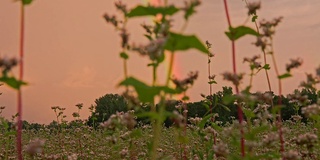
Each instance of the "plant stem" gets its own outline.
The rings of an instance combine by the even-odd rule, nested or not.
[[[155,86],[157,78],[157,65],[159,64],[155,64],[155,60],[154,62],[154,65],[152,66],[153,70],[153,75],[152,86]]]
[[[187,137],[187,115],[188,117],[187,113],[188,109],[187,111],[187,106],[185,100],[183,103],[183,110],[184,122],[184,124],[185,122],[183,131],[184,133],[184,137]],[[183,146],[184,153],[183,155],[183,159],[186,160],[188,159],[187,154],[187,150],[185,142]],[[184,93],[184,98],[186,95],[186,90]]]
[[[165,85],[168,86],[170,81],[173,68],[174,58],[175,57],[174,52],[170,52],[170,58],[169,67],[167,73],[167,77]]]
[[[161,99],[159,105],[159,114],[153,123],[153,138],[152,142],[153,142],[152,146],[151,155],[151,160],[155,160],[158,159],[157,148],[158,148],[161,136],[161,132],[163,120],[164,108],[165,107],[164,102],[164,97],[166,96],[161,96]],[[155,109],[155,106],[154,107]]]
[[[245,155],[245,150],[244,135],[244,131],[242,126],[243,120],[243,114],[242,110],[240,106],[238,106],[238,118],[240,126],[241,140],[241,154],[243,158]],[[236,67],[236,61],[235,46],[235,42],[236,41],[232,40],[232,55],[233,71],[235,75],[237,74]],[[232,27],[230,18],[229,13],[227,2],[227,0],[224,0],[224,5],[227,19],[229,28]],[[239,90],[238,85],[235,85],[236,93],[239,94]]]
[[[269,70],[265,69],[265,72],[267,80],[269,92],[272,92],[272,90],[269,76],[268,71]],[[262,48],[264,63],[265,66],[267,63],[266,53],[265,48]],[[256,29],[257,32],[260,36],[260,31],[258,25],[256,21],[254,21],[254,22]],[[271,106],[273,107],[274,105],[272,99],[271,102]],[[248,6],[248,4],[247,0],[245,0],[246,5]]]
[[[254,72],[254,71],[255,70],[251,69],[250,78],[249,86],[252,87],[253,78]]]
[[[276,61],[276,59],[274,53],[273,43],[273,39],[274,38],[270,37],[270,44],[272,60],[274,64],[274,66],[278,81],[278,86],[279,88],[278,93],[279,97],[278,102],[279,107],[281,107],[282,103],[282,83],[280,78],[278,77],[280,76]],[[282,128],[282,122],[281,109],[279,110],[278,123],[279,134],[280,142],[280,151],[281,153],[284,152],[284,142]]]
[[[22,93],[21,88],[18,90],[17,105],[18,103],[17,108],[18,113],[17,122],[18,127],[17,131],[17,135],[16,146],[18,154],[18,159],[21,160],[23,159],[22,154]],[[24,10],[24,6],[23,2],[21,2],[20,15],[20,57],[19,76],[19,80],[23,81],[23,65],[24,47]]]
[[[127,60],[123,60],[124,76],[126,80],[128,76],[127,65]]]

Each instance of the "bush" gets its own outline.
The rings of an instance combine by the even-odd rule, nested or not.
[[[128,103],[123,96],[121,96],[117,94],[107,94],[95,100],[94,111],[90,117],[88,119],[88,125],[96,127],[97,125],[98,124],[107,120],[108,120],[111,115],[116,113],[117,112],[126,112],[128,109]]]

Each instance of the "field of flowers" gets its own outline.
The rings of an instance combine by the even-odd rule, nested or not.
[[[222,72],[223,79],[231,83],[233,88],[224,87],[222,92],[212,93],[212,86],[217,83],[210,69],[214,59],[215,54],[211,52],[212,44],[208,41],[202,42],[197,36],[183,33],[190,19],[196,12],[197,8],[201,4],[201,0],[186,0],[183,6],[179,6],[164,0],[162,5],[138,5],[130,9],[121,1],[114,2],[120,17],[105,12],[103,19],[119,33],[121,41],[121,50],[119,55],[123,62],[123,79],[117,84],[125,90],[121,96],[109,94],[96,100],[96,104],[90,107],[91,116],[84,120],[80,115],[83,104],[76,104],[78,111],[72,114],[74,120],[66,122],[65,108],[57,106],[50,107],[57,118],[48,125],[34,123],[30,124],[22,119],[22,110],[21,87],[28,84],[23,80],[23,67],[24,7],[31,4],[33,0],[21,0],[21,35],[20,60],[14,58],[0,57],[1,76],[0,82],[18,91],[18,110],[11,120],[4,119],[1,114],[5,107],[0,107],[0,159],[10,160],[20,159],[74,160],[101,159],[129,159],[133,160],[144,159],[166,159],[170,160],[179,159],[207,160],[216,159],[244,160],[271,159],[296,160],[320,159],[320,145],[319,141],[320,131],[320,92],[317,86],[320,82],[320,66],[316,68],[314,73],[306,73],[306,79],[294,92],[286,96],[282,94],[283,79],[292,77],[292,70],[302,66],[302,58],[292,59],[285,66],[286,70],[282,73],[278,68],[275,56],[274,43],[275,30],[284,17],[277,17],[270,20],[260,19],[256,11],[260,9],[261,3],[244,0],[248,12],[246,23],[253,23],[256,28],[251,28],[244,24],[236,27],[232,25],[227,0],[223,0],[228,26],[226,33],[232,47],[232,63],[233,72]],[[173,74],[174,54],[190,49],[194,49],[206,56],[208,60],[208,82],[209,95],[202,95],[203,101],[192,103],[188,102],[189,98],[187,92],[192,86],[198,77],[198,71],[190,72],[185,79],[177,79]],[[257,39],[253,44],[261,50],[260,54],[242,59],[250,69],[246,74],[237,72],[235,42],[245,36],[252,36]],[[146,67],[152,70],[152,82],[148,84],[129,73],[127,63],[130,59],[129,52],[136,53],[151,61]],[[132,18],[153,17],[153,21],[149,24],[144,23],[140,25],[145,31],[144,36],[149,43],[142,45],[137,45],[131,41],[127,24]],[[268,90],[263,92],[252,92],[252,79],[259,73],[265,74]],[[172,16],[182,12],[185,23],[179,32],[172,30]],[[169,64],[167,75],[163,84],[158,77],[158,69],[166,60]],[[12,68],[19,66],[19,77],[12,76]],[[242,82],[246,75],[251,79],[246,87]],[[278,86],[271,86],[269,78],[275,78]],[[275,69],[276,77],[269,77],[270,69]],[[272,59],[271,65],[267,60],[267,55]],[[172,100],[176,96],[182,99]],[[278,95],[273,94],[276,89]]]

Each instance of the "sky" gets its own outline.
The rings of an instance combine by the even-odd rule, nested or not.
[[[123,78],[122,61],[119,57],[120,47],[120,39],[118,34],[112,26],[107,24],[102,16],[106,13],[119,15],[115,9],[113,0],[96,0],[92,1],[78,0],[67,0],[43,1],[34,0],[33,4],[26,7],[25,38],[25,73],[24,80],[30,84],[23,88],[23,119],[32,122],[49,123],[56,118],[50,107],[59,106],[67,108],[65,113],[71,121],[72,113],[77,111],[76,104],[83,103],[84,107],[80,114],[82,119],[86,119],[89,115],[88,107],[94,104],[95,99],[109,93],[121,93],[124,89],[116,86]],[[275,17],[284,16],[283,20],[277,29],[274,41],[275,53],[281,74],[285,72],[285,65],[292,58],[302,57],[304,61],[303,66],[292,72],[294,77],[284,80],[283,90],[285,94],[291,93],[305,78],[305,73],[314,73],[315,68],[320,65],[320,54],[318,49],[320,41],[320,0],[267,0],[262,2],[262,8],[258,12],[259,20],[264,18],[270,20]],[[203,0],[197,12],[190,20],[184,34],[195,34],[204,42],[208,39],[213,45],[212,51],[216,56],[212,59],[211,72],[216,75],[218,84],[213,86],[213,92],[221,90],[222,86],[231,86],[230,82],[223,81],[221,74],[226,71],[232,71],[231,50],[231,45],[224,33],[227,29],[227,23],[222,0]],[[176,53],[174,71],[177,78],[183,78],[191,71],[199,71],[199,76],[194,85],[187,93],[191,97],[191,101],[201,101],[200,93],[209,94],[207,79],[207,56],[195,50],[189,51]],[[0,5],[0,56],[18,57],[19,35],[19,3],[8,0],[1,0]],[[261,51],[252,44],[256,39],[249,36],[236,41],[238,71],[248,73],[248,66],[242,63],[244,57],[251,57],[255,55],[262,55]],[[149,60],[134,53],[129,53],[130,58],[128,64],[129,74],[148,83],[152,82],[151,69],[146,67]],[[9,118],[16,113],[16,106],[17,92],[6,86],[1,86],[0,106],[7,106],[2,114],[5,118]],[[229,5],[232,26],[239,26],[245,22],[247,13],[244,2],[240,0],[229,0]],[[128,29],[130,33],[130,42],[143,45],[147,41],[142,37],[143,30],[140,26],[141,22],[151,23],[151,18],[135,18],[128,22]],[[253,91],[268,91],[265,75],[262,71],[253,81]],[[178,32],[183,24],[181,13],[174,17],[173,30]],[[277,86],[275,72],[271,69],[270,74],[272,87],[276,94]],[[167,66],[163,65],[159,71],[160,83],[164,81]],[[129,7],[133,7],[142,2],[141,0],[123,0]],[[246,76],[242,86],[248,85],[249,76]],[[180,5],[182,1],[169,0],[169,4],[175,2]],[[254,27],[249,21],[246,25]],[[270,56],[267,61],[272,65]],[[13,74],[18,75],[17,68]]]

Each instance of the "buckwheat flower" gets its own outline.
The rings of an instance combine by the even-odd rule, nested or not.
[[[124,113],[126,114],[123,114],[122,119],[122,123],[130,130],[132,130],[135,126],[137,124],[136,120],[135,120],[133,115],[128,113]]]
[[[128,154],[129,152],[127,148],[125,148],[121,150],[120,153],[121,158],[125,158]]]
[[[202,118],[200,117],[194,117],[196,118],[191,117],[189,120],[191,124],[195,124],[195,125],[199,124],[202,120]]]
[[[272,25],[275,27],[276,26],[282,21],[283,17],[281,15],[280,17],[274,18],[272,21]]]
[[[299,152],[298,151],[290,150],[288,151],[283,153],[282,155],[283,157],[282,156],[283,159],[294,160],[298,160],[302,157],[299,156]]]
[[[318,136],[316,134],[312,133],[306,133],[302,135],[299,135],[295,140],[296,144],[299,145],[306,145],[308,149],[309,148],[312,148],[315,144],[316,143],[318,142]]]
[[[270,133],[268,134],[263,136],[262,143],[262,144],[266,146],[270,146],[276,143],[277,141],[278,143],[279,138],[279,134],[277,133]]]
[[[125,30],[127,29],[122,29],[120,33],[121,41],[122,39],[121,46],[123,48],[124,48],[128,45],[129,37],[129,33]]]
[[[234,74],[229,72],[226,72],[221,75],[223,75],[223,79],[226,80],[231,81],[235,86],[239,86],[242,79],[243,79],[243,75],[245,74],[242,73],[238,74]]]
[[[74,112],[72,115],[74,118],[79,117],[80,117],[79,113],[78,112]]]
[[[141,24],[141,25],[145,30],[147,33],[151,35],[153,33],[152,30],[152,26],[150,25],[148,25],[144,23]]]
[[[75,105],[79,110],[82,109],[83,105],[83,103],[79,103]]]
[[[120,1],[116,2],[115,3],[116,8],[122,12],[124,13],[122,14],[127,14],[127,12],[128,12],[125,4],[124,4]]]
[[[194,155],[193,158],[193,160],[200,160],[200,158],[196,155]]]
[[[18,64],[18,60],[15,58],[9,58],[5,56],[4,57],[0,57],[0,68],[4,69],[3,70],[3,72],[7,72],[9,71]]]
[[[94,106],[92,104],[88,109],[91,111],[95,110],[94,109]]]
[[[181,115],[178,111],[174,110],[176,111],[173,111],[173,115],[172,120],[174,122],[174,126],[178,128],[180,128],[184,127],[184,119],[183,115]]]
[[[213,149],[214,151],[216,156],[219,157],[227,157],[227,156],[229,153],[229,151],[226,144],[222,143],[219,143],[215,145],[214,144]]]
[[[68,156],[68,160],[77,160],[78,158],[77,154],[74,153]]]
[[[267,40],[261,36],[258,36],[257,39],[258,40],[254,43],[253,44],[258,47],[261,47],[262,51],[263,50],[266,48],[267,44]]]
[[[215,80],[216,75],[210,75],[208,78],[211,80]]]
[[[110,23],[115,27],[119,26],[118,25],[118,22],[116,16],[114,15],[111,16],[106,13],[103,15],[104,19],[108,22],[106,23]]]
[[[159,152],[163,152],[163,149],[159,148],[156,150]]]
[[[26,151],[30,156],[34,156],[35,155],[43,152],[43,147],[45,144],[45,140],[44,140],[37,138],[35,139],[30,142],[29,143],[26,147]]]
[[[116,144],[118,140],[117,139],[117,138],[113,136],[111,137],[107,137],[106,140],[111,143],[114,144]]]
[[[292,115],[291,118],[293,121],[298,122],[302,120],[303,118],[299,115]]]
[[[137,46],[134,44],[132,45],[132,49],[133,51],[137,51],[141,56],[149,56],[150,60],[155,60],[162,56],[163,52],[163,47],[165,44],[167,40],[167,38],[165,37],[160,37],[156,39],[151,41],[150,43],[144,46],[143,45]]]
[[[247,6],[248,10],[248,15],[255,15],[257,10],[260,9],[261,5],[261,3],[259,2],[249,2]]]
[[[312,117],[311,116],[320,114],[320,106],[316,104],[311,104],[313,105],[309,105],[305,107],[304,106],[301,110],[301,113],[308,117]]]
[[[296,68],[297,68],[302,65],[303,61],[301,58],[296,58],[298,59],[290,59],[290,63],[288,64],[286,64],[286,69],[289,73],[291,69]]]
[[[206,128],[205,127],[205,131],[209,133],[210,134],[218,135],[217,134],[217,133],[215,129],[214,129],[210,126]]]
[[[189,87],[193,85],[194,81],[198,78],[198,71],[194,72],[190,72],[188,75],[188,77],[182,80],[176,79],[178,78],[173,78],[171,79],[172,81],[176,86],[176,88],[180,89],[184,91],[188,89]]]
[[[257,62],[257,58],[258,59],[261,57],[258,55],[256,55],[251,58],[249,58],[245,57],[243,61],[244,62],[248,62],[250,65],[251,70],[256,69],[260,69],[262,67],[260,62]]]
[[[247,140],[249,141],[246,141],[245,145],[249,152],[254,150],[256,148],[260,146],[260,143],[259,142],[251,141]]]
[[[206,44],[206,45],[209,50],[212,46],[212,45],[207,39]]]
[[[269,110],[268,109],[272,106],[271,105],[265,104],[257,104],[257,107],[252,111],[255,113],[261,112],[265,112]]]

